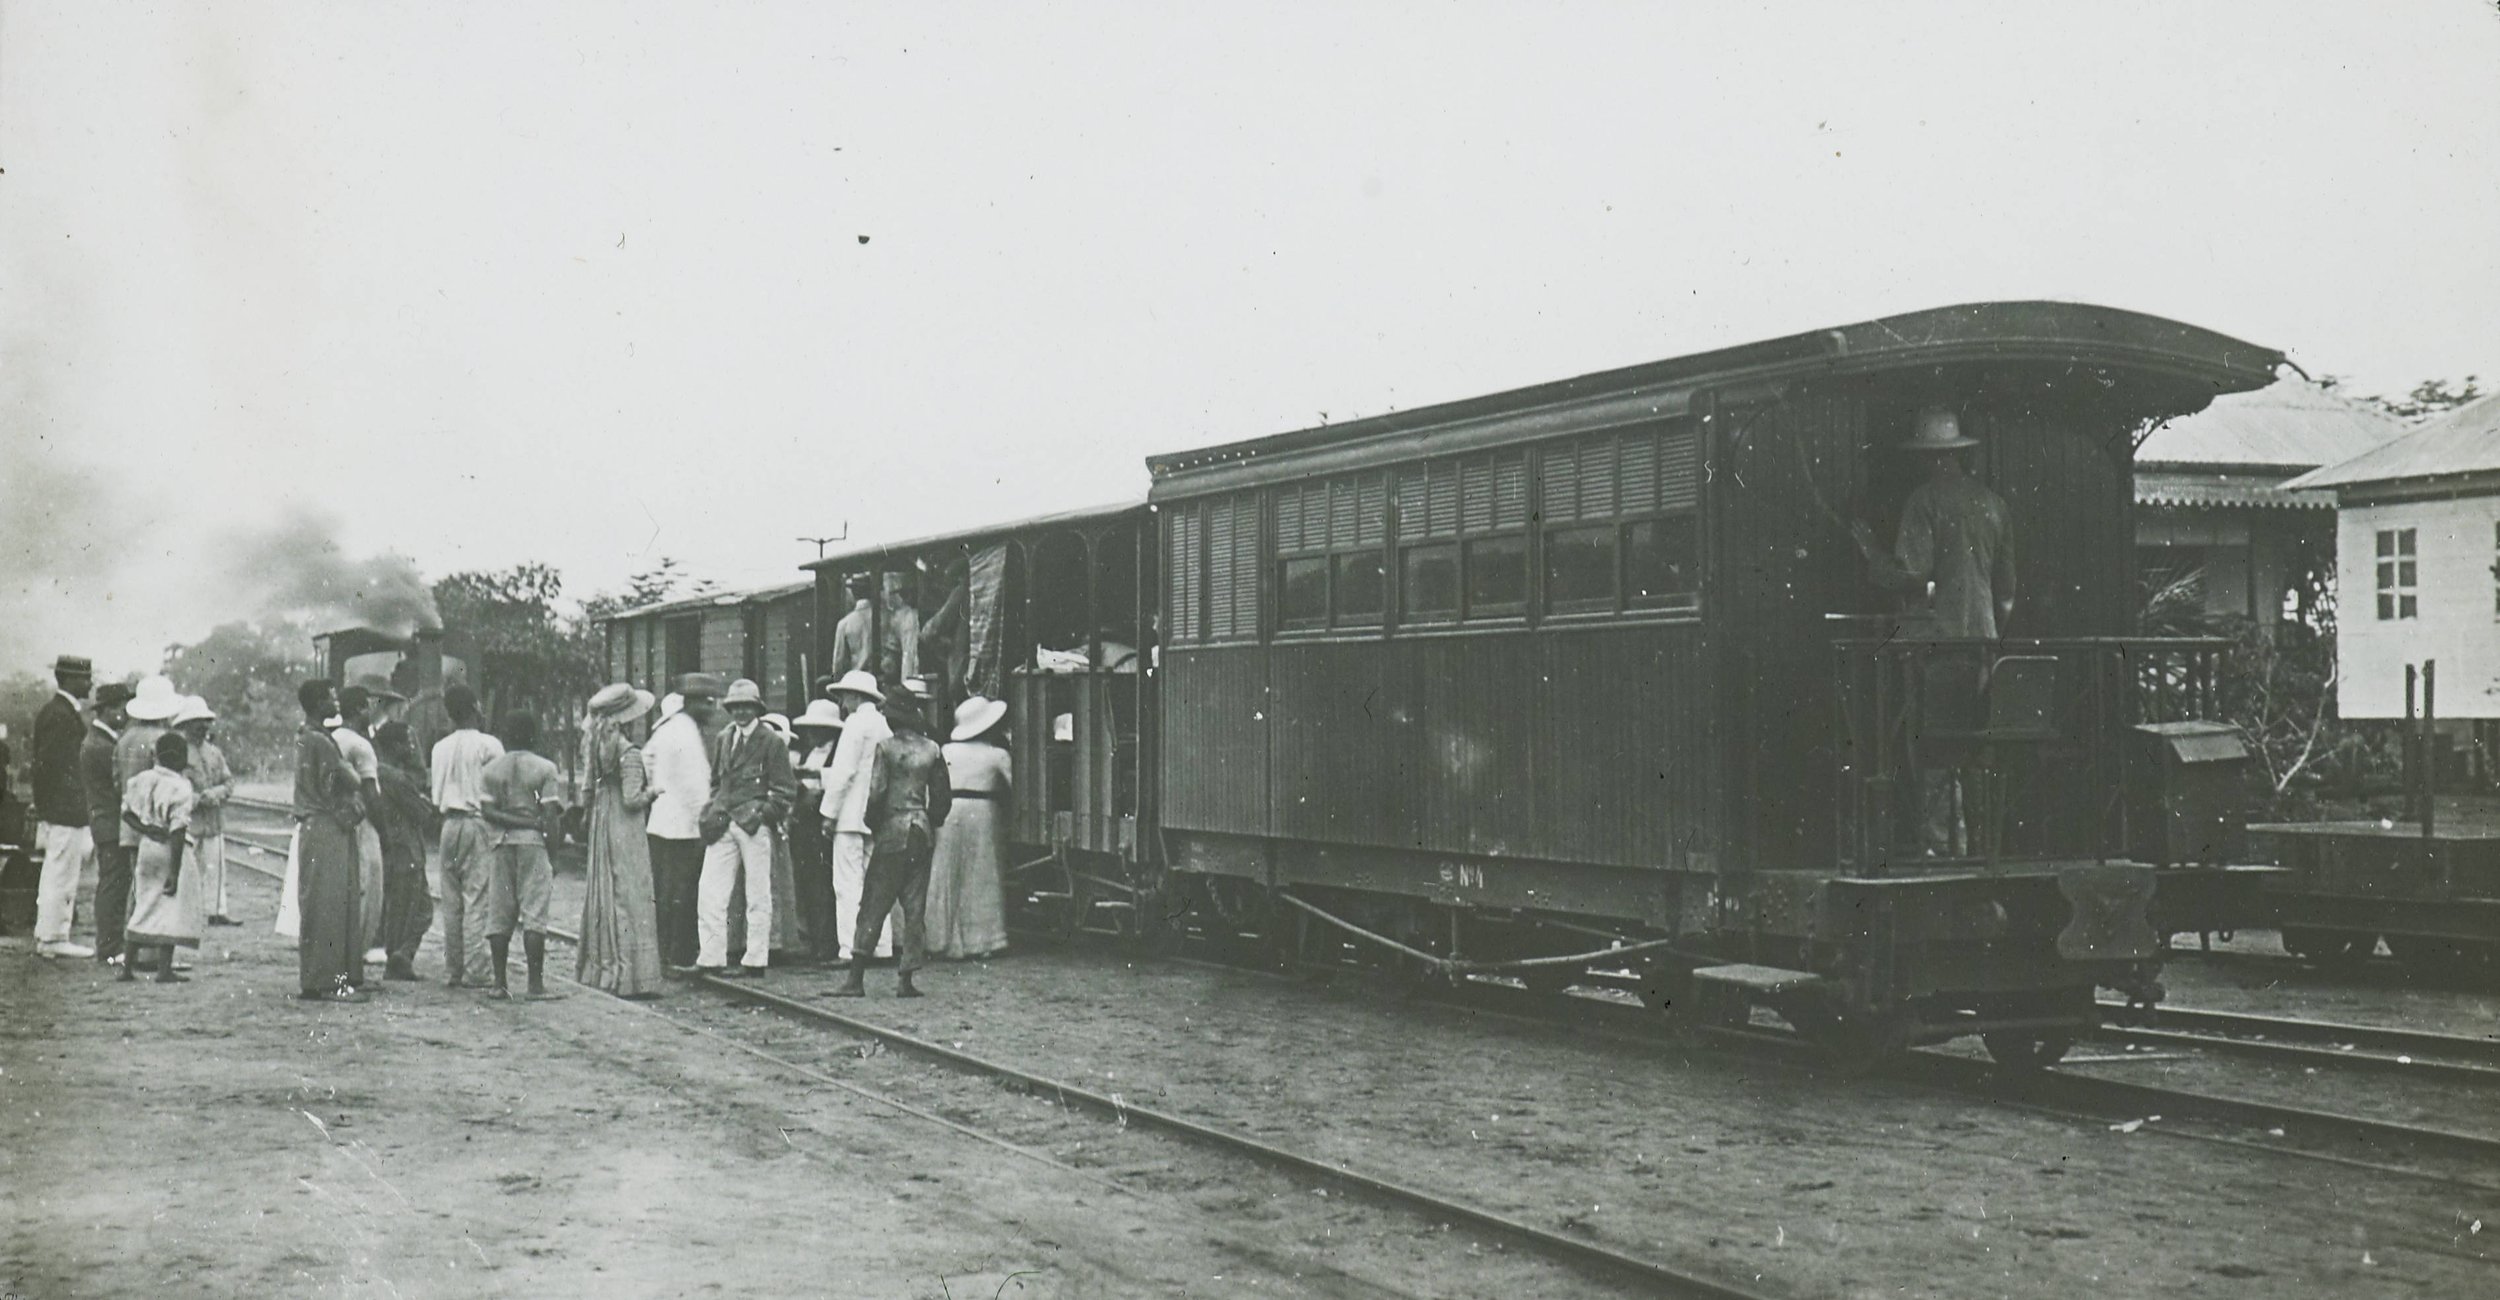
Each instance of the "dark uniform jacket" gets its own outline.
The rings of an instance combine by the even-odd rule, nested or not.
[[[88,725],[78,756],[78,771],[85,805],[84,816],[99,851],[120,842],[121,785],[115,760],[119,737],[99,722]]]
[[[932,832],[944,822],[951,809],[951,787],[940,746],[927,737],[910,731],[899,731],[879,744],[873,763],[867,817],[871,830],[880,836],[918,821],[922,827]]]
[[[49,824],[67,826],[87,825],[89,813],[80,772],[80,753],[87,726],[78,709],[57,691],[40,710],[34,724],[31,758],[34,806],[39,819]]]
[[[713,809],[749,833],[766,823],[779,823],[788,813],[796,797],[797,782],[789,760],[789,743],[773,728],[758,722],[742,736],[740,727],[733,725],[720,732],[712,747]]]

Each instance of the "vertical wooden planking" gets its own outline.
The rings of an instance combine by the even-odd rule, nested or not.
[[[1202,648],[1166,647],[1161,678],[1164,753],[1162,798],[1166,825],[1176,828],[1254,835],[1270,834],[1267,758],[1270,711],[1266,697],[1266,649],[1258,645]]]

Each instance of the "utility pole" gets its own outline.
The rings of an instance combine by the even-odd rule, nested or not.
[[[818,550],[818,558],[823,560],[828,544],[847,540],[848,528],[847,520],[844,520],[840,535],[823,537],[803,536],[794,539],[815,544]]]

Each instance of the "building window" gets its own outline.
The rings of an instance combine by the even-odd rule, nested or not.
[[[2410,619],[2418,617],[2418,580],[2416,528],[2377,529],[2375,540],[2376,613],[2379,620]]]

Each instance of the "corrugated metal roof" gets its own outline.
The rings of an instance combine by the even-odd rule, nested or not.
[[[2453,410],[2392,441],[2300,477],[2287,487],[2320,488],[2481,473],[2500,473],[2500,394],[2493,394]]]
[[[1140,498],[1056,512],[948,533],[877,544],[864,544],[831,553],[799,566],[808,570],[839,569],[864,561],[878,561],[915,552],[1002,538],[1018,533],[1079,526],[1112,519],[1144,509],[1147,503]]]
[[[619,611],[595,621],[606,622],[664,615],[705,608],[767,602],[813,589],[812,580],[802,580],[762,587],[698,594]]]
[[[2161,507],[2210,507],[2332,510],[2335,504],[2332,493],[2286,491],[2275,477],[2265,474],[2184,471],[2138,470],[2135,481],[2135,499],[2138,505]]]
[[[2402,435],[2405,426],[2383,412],[2298,379],[2286,378],[2260,390],[2218,396],[2205,410],[2173,420],[2148,437],[2136,454],[2138,466],[2278,466],[2287,474],[2347,460]]]

